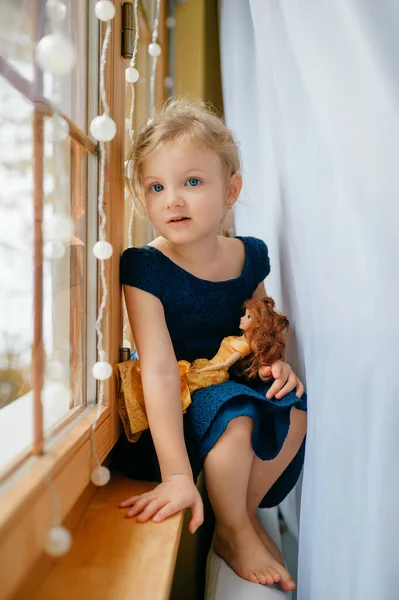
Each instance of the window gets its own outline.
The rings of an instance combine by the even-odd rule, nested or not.
[[[93,17],[93,1],[77,2],[66,0],[67,17],[59,26],[73,41],[78,58],[72,73],[56,79],[38,68],[34,59],[36,41],[50,31],[43,1],[3,0],[0,6],[0,331],[0,437],[2,444],[0,472],[13,460],[28,450],[31,443],[41,443],[42,430],[47,437],[80,408],[95,400],[95,384],[87,375],[87,366],[95,361],[95,342],[93,334],[88,344],[88,318],[95,320],[96,300],[96,262],[90,250],[96,235],[96,210],[95,206],[97,169],[96,144],[86,136],[88,118],[97,114],[98,21]],[[59,213],[73,220],[73,234],[61,243],[51,225],[53,215]],[[38,411],[38,395],[43,371],[43,419],[34,419],[34,411]],[[61,119],[52,119],[52,103],[58,104]],[[40,337],[43,341],[43,360],[41,354]]]

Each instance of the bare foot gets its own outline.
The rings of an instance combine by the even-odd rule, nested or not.
[[[278,582],[284,591],[290,591],[294,590],[296,586],[289,572],[275,559],[267,548],[263,544],[249,521],[247,525],[237,530],[226,529],[217,523],[213,545],[215,551],[240,577],[254,583],[267,584],[271,585]]]
[[[256,517],[251,518],[251,522],[254,529],[260,539],[267,549],[272,555],[283,567],[285,563],[283,554],[277,545],[274,541],[268,534],[258,517],[254,516]]]

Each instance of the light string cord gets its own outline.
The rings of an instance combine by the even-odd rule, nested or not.
[[[156,76],[157,64],[159,55],[152,55],[152,69],[150,81],[150,116],[151,118],[155,116],[156,108],[155,96]],[[154,20],[152,39],[153,44],[157,43],[158,37],[159,26],[160,6],[160,0],[157,0],[156,10]]]
[[[60,526],[62,522],[61,511],[61,505],[60,500],[55,488],[51,475],[51,469],[46,473],[45,478],[47,487],[50,493],[53,507],[54,521],[54,526],[56,527]]]
[[[103,348],[103,333],[101,328],[104,311],[107,301],[108,292],[105,274],[105,260],[100,259],[100,277],[102,293],[102,297],[95,326],[97,333],[97,346],[98,356],[100,361],[106,361],[107,358]],[[98,212],[100,217],[99,232],[99,240],[106,240],[106,226],[107,220],[103,205],[104,201],[106,152],[105,146],[105,142],[99,142],[100,156],[100,173],[98,201]],[[107,59],[107,54],[111,32],[111,21],[106,21],[106,30],[103,41],[100,64],[100,94],[104,110],[104,114],[108,116],[109,112],[109,108],[106,96],[105,83],[105,71]],[[104,381],[100,379],[98,390],[97,409],[95,419],[92,425],[91,434],[92,451],[98,467],[101,464],[98,455],[94,438],[95,429],[99,418],[103,403],[104,395]]]
[[[137,51],[138,51],[139,33],[138,4],[138,0],[134,0],[134,7],[135,35],[133,53],[130,61],[129,66],[133,68],[135,67]],[[135,84],[131,82],[131,103],[129,117],[129,137],[131,144],[133,144],[134,138],[134,131],[133,124],[135,105]],[[133,246],[132,234],[134,215],[134,201],[132,197],[131,199],[128,229],[128,248]],[[125,345],[126,335],[129,322],[125,298],[124,300],[124,314],[123,337],[123,345]],[[127,166],[127,173],[130,178],[132,175],[132,166],[130,160]]]

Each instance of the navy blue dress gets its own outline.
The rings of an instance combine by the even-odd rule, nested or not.
[[[166,322],[177,359],[192,361],[197,358],[212,358],[217,352],[223,338],[233,335],[240,335],[239,322],[243,313],[242,304],[252,296],[257,287],[270,272],[270,266],[267,247],[263,241],[252,237],[240,237],[245,247],[245,262],[241,276],[226,281],[214,282],[198,278],[177,265],[156,248],[149,246],[126,249],[121,258],[121,282],[148,292],[160,299],[164,308]],[[192,403],[183,418],[186,444],[195,480],[200,473],[205,457],[225,430],[230,420],[240,416],[251,416],[254,421],[252,443],[255,454],[263,460],[270,460],[277,456],[288,432],[291,406],[295,405],[299,409],[306,410],[306,397],[299,399],[293,391],[280,400],[267,399],[265,395],[271,384],[267,384],[258,379],[249,385],[233,378],[226,382],[199,390],[193,394]],[[136,444],[129,443],[122,432],[118,453],[124,470],[129,477],[160,481],[159,467],[149,431],[145,431]],[[266,495],[261,504],[262,508],[274,506],[280,503],[296,483],[303,464],[305,442],[297,455]]]

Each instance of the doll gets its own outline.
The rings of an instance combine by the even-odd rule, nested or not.
[[[285,347],[284,335],[290,325],[288,319],[273,309],[275,304],[272,298],[266,297],[262,299],[250,299],[244,303],[245,313],[240,321],[241,336],[231,336],[224,338],[216,355],[210,360],[202,358],[196,359],[191,363],[183,360],[178,361],[180,376],[181,398],[183,414],[191,404],[191,395],[199,389],[222,383],[229,379],[228,371],[234,364],[234,375],[250,381],[257,378],[260,366],[269,365],[283,358]],[[117,377],[117,399],[118,409],[128,441],[137,441],[143,431],[149,427],[146,415],[145,404],[141,380],[140,364],[138,360],[130,360],[117,364],[114,369]]]

